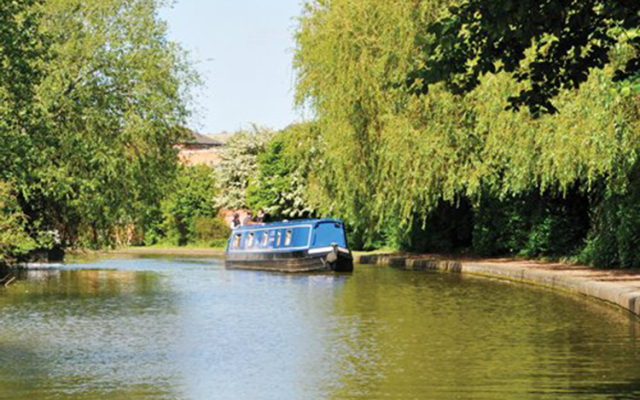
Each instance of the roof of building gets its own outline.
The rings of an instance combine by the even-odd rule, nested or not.
[[[219,141],[207,136],[198,133],[190,130],[190,138],[184,142],[187,144],[195,144],[209,146],[223,146],[224,144],[223,142]]]
[[[233,135],[232,133],[222,132],[221,133],[213,134],[206,134],[207,137],[212,139],[223,144],[225,144]]]

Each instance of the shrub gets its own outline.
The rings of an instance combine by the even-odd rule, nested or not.
[[[20,208],[16,197],[8,183],[0,181],[0,263],[9,262],[26,255],[37,248],[37,244],[35,240],[29,236],[26,230],[27,219]]]
[[[577,259],[581,262],[606,267],[640,268],[640,203],[640,168],[637,164],[631,177],[627,190],[617,194],[612,190],[606,190],[594,207],[592,213],[592,227],[585,247]]]
[[[583,245],[589,228],[589,198],[577,189],[572,189],[563,194],[533,192],[501,200],[494,197],[486,196],[481,200],[474,213],[473,248],[477,253],[486,255],[514,254],[528,257],[569,255],[577,253]]]
[[[194,234],[194,222],[197,217],[213,217],[217,215],[218,210],[215,204],[216,187],[213,171],[207,166],[195,166],[193,167],[182,167],[178,178],[161,205],[162,218],[161,231],[169,243],[182,246],[195,239]]]
[[[436,208],[428,214],[424,224],[420,218],[416,217],[410,233],[408,249],[421,252],[442,252],[446,253],[450,252],[459,251],[470,247],[472,240],[473,218],[473,210],[469,201],[465,198],[460,198],[456,203],[440,202]]]
[[[214,243],[218,243],[221,241],[225,243],[229,236],[231,231],[224,220],[218,217],[199,216],[201,217],[196,217],[193,223],[193,233],[196,240],[201,242]]]

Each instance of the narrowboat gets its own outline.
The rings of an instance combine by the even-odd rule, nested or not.
[[[230,268],[256,269],[286,272],[333,271],[340,272],[349,272],[353,270],[353,257],[347,246],[344,225],[340,220],[332,219],[311,219],[250,225],[246,225],[233,229],[227,245],[226,252],[225,265]]]

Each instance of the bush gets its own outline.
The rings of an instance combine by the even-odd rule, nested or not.
[[[143,233],[143,242],[138,244],[149,245],[156,244],[164,240],[164,232],[162,228],[163,222],[163,215],[159,205],[154,207],[151,207],[146,210],[142,219],[142,224],[140,227]]]
[[[196,217],[193,223],[193,231],[195,239],[200,242],[213,243],[220,243],[221,241],[225,243],[229,236],[231,231],[224,220],[218,217],[207,217],[203,216],[201,217]]]
[[[161,202],[162,222],[160,230],[168,242],[172,244],[182,246],[194,240],[194,224],[197,217],[215,217],[218,212],[215,202],[216,191],[215,182],[212,170],[205,166],[195,166],[193,167],[182,167],[178,178],[165,199]]]
[[[474,213],[473,244],[474,251],[483,255],[494,255],[509,254],[530,257],[575,255],[582,248],[589,229],[589,198],[577,189],[570,189],[564,195],[560,194],[532,192],[502,200],[487,196],[481,200]]]
[[[577,259],[581,262],[602,267],[640,268],[640,208],[640,167],[636,166],[629,183],[629,189],[621,193],[616,193],[611,190],[606,190],[596,204],[592,212],[592,227],[587,240],[587,244]]]
[[[417,217],[410,234],[410,239],[408,249],[421,252],[439,252],[446,253],[458,251],[471,247],[473,223],[473,211],[470,202],[465,198],[461,198],[454,204],[446,202],[440,202],[434,211],[429,213],[424,223]]]
[[[10,185],[4,182],[0,181],[0,263],[13,261],[26,255],[37,248],[37,243],[26,231],[27,219],[20,208],[16,197],[12,191]]]

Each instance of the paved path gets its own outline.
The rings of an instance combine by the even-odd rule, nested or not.
[[[568,292],[578,293],[618,305],[640,316],[640,270],[608,270],[567,264],[536,261],[525,261],[510,259],[488,259],[454,258],[436,255],[421,255],[393,254],[387,255],[365,254],[356,254],[355,259],[356,263],[394,266],[412,270],[437,270],[466,273],[494,277],[527,283],[540,285]]]

